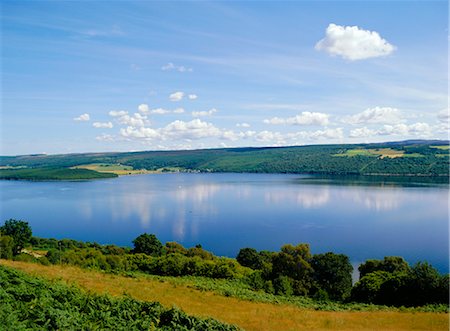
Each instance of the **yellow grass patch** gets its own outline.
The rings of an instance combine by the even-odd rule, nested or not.
[[[72,168],[79,169],[86,169],[106,173],[113,173],[119,175],[132,175],[141,174],[158,173],[158,171],[151,171],[143,169],[138,170],[134,170],[131,166],[127,166],[119,164],[112,164],[92,163],[94,164],[89,164],[77,166]]]
[[[449,322],[447,314],[440,313],[398,312],[331,312],[302,309],[289,305],[279,305],[247,301],[234,298],[221,296],[211,292],[195,290],[186,286],[144,278],[130,278],[82,269],[70,266],[44,266],[36,264],[6,260],[0,260],[0,264],[6,265],[34,275],[38,275],[51,279],[61,279],[70,283],[74,283],[87,290],[98,293],[108,293],[115,296],[127,294],[139,300],[152,301],[157,301],[168,307],[177,306],[189,314],[204,317],[213,317],[221,321],[237,325],[247,330],[269,331],[284,330],[393,330],[448,330]]]
[[[380,149],[369,149],[368,151],[374,154],[375,155],[379,155],[381,159],[386,157],[389,158],[394,158],[401,157],[404,155],[404,151],[392,150],[394,149],[388,148],[384,148]]]

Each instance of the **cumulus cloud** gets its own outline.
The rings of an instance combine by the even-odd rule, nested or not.
[[[188,99],[193,100],[197,99],[199,97],[195,94],[189,94],[188,97]]]
[[[128,112],[126,111],[121,110],[119,111],[111,111],[110,110],[109,115],[113,117],[118,117],[123,116],[128,114]]]
[[[360,113],[350,116],[345,117],[343,120],[344,123],[355,125],[358,124],[381,124],[385,123],[387,124],[394,123],[402,121],[402,114],[398,109],[389,107],[373,107],[375,108],[370,108]]]
[[[184,73],[185,72],[193,72],[193,70],[192,68],[178,65],[173,64],[175,63],[170,62],[165,65],[161,67],[161,70],[166,71],[176,71]]]
[[[139,113],[135,113],[131,116],[127,114],[126,114],[117,118],[118,123],[123,124],[121,125],[126,125],[134,127],[143,127],[146,125],[150,124],[149,120],[148,120],[147,116],[142,115]]]
[[[238,123],[237,122],[236,127],[248,128],[251,126],[247,123],[243,122],[242,123]]]
[[[192,116],[197,117],[201,117],[210,116],[217,112],[218,110],[214,108],[211,109],[207,111],[194,111],[192,112]]]
[[[93,125],[93,127],[98,128],[113,128],[113,123],[111,122],[94,122]]]
[[[170,100],[175,102],[180,101],[182,100],[185,94],[183,93],[185,92],[177,91],[179,92],[175,92],[169,95],[169,98]]]
[[[83,114],[77,117],[73,118],[74,121],[89,121],[90,119],[90,115],[86,113]]]
[[[308,138],[313,140],[330,139],[343,139],[343,129],[341,128],[336,128],[332,129],[319,130],[309,133],[308,134]]]
[[[184,108],[180,108],[182,107],[171,110],[170,110],[162,108],[158,108],[150,110],[149,112],[152,114],[162,115],[167,114],[173,113],[176,114],[180,114],[185,112]]]
[[[140,104],[138,107],[138,111],[145,114],[149,112],[149,106],[146,104]]]
[[[299,125],[318,125],[325,126],[329,124],[329,115],[327,114],[316,112],[302,112],[301,114],[293,117],[285,118],[274,117],[270,119],[265,119],[263,122],[267,124],[280,125],[280,124]]]
[[[410,124],[401,123],[395,124],[386,124],[377,129],[370,129],[366,127],[358,128],[351,130],[349,136],[351,138],[364,138],[376,136],[401,136],[405,137],[410,136],[428,137],[432,136],[433,131],[433,127],[427,123],[421,122]]]
[[[156,129],[144,127],[137,127],[129,126],[120,130],[121,136],[128,138],[144,138],[148,140],[158,139],[163,141],[166,140],[186,139],[217,138],[224,138],[224,131],[223,131],[216,127],[211,123],[205,122],[195,118],[194,120],[187,122],[179,120],[174,121],[162,128]]]
[[[352,138],[364,138],[372,136],[374,136],[377,132],[376,130],[368,129],[367,127],[363,127],[361,128],[357,128],[350,131],[349,137]]]
[[[391,54],[395,49],[395,47],[380,36],[378,32],[374,31],[364,30],[356,26],[342,26],[330,23],[326,30],[326,36],[315,45],[315,49],[319,51],[324,51],[334,56],[339,56],[352,61],[384,56]]]

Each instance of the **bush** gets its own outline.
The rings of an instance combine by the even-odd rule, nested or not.
[[[161,256],[164,251],[164,247],[154,234],[150,234],[144,233],[133,240],[134,248],[133,253],[142,253],[153,256]]]
[[[13,238],[10,236],[4,235],[0,235],[0,258],[7,259],[11,259],[13,258],[14,242]]]

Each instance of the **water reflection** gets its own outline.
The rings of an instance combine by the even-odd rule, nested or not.
[[[330,190],[328,186],[318,188],[315,187],[299,189],[299,190],[295,192],[281,188],[274,190],[270,190],[265,192],[264,199],[266,203],[274,205],[285,204],[290,204],[294,203],[306,209],[313,208],[317,208],[327,204],[330,199]]]
[[[402,255],[412,263],[418,260],[427,260],[441,270],[448,270],[448,189],[425,187],[387,187],[332,185],[328,183],[321,185],[307,183],[295,175],[231,174],[169,174],[121,177],[117,179],[71,183],[52,182],[44,183],[0,182],[2,219],[15,218],[29,221],[35,235],[56,238],[70,237],[75,239],[132,246],[131,241],[143,232],[155,233],[162,241],[177,241],[189,247],[199,243],[219,255],[235,256],[241,247],[253,247],[257,249],[278,250],[284,243],[308,242],[315,253],[332,251],[349,255],[352,261],[363,261],[369,258],[381,258],[386,255]]]

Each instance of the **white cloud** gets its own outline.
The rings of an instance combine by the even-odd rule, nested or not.
[[[197,117],[201,117],[210,116],[217,112],[218,110],[214,108],[213,108],[208,111],[194,111],[192,112],[192,116]]]
[[[281,124],[298,125],[318,125],[325,126],[329,124],[329,115],[327,114],[315,112],[302,112],[301,114],[293,117],[285,118],[274,117],[270,119],[265,119],[263,123],[277,125]]]
[[[149,106],[146,104],[140,104],[138,107],[138,111],[145,114],[149,112]]]
[[[411,136],[428,137],[432,136],[433,128],[428,123],[420,122],[409,124],[410,125],[404,123],[392,124],[384,124],[381,128],[377,129],[370,129],[366,127],[358,128],[351,130],[349,136],[351,138],[364,138],[376,136],[401,136],[405,137]]]
[[[332,55],[337,55],[349,60],[359,60],[389,55],[391,53],[395,50],[395,46],[388,43],[385,39],[381,38],[378,32],[360,29],[358,26],[342,26],[330,23],[326,30],[326,36],[315,45],[315,50],[324,51]]]
[[[120,129],[120,135],[126,138],[134,138],[155,139],[159,139],[161,138],[160,133],[156,130],[151,128],[141,127],[137,128],[132,126],[128,126],[128,127]]]
[[[195,94],[189,94],[188,97],[190,100],[194,100],[198,98],[199,97]]]
[[[90,115],[86,113],[83,114],[77,117],[73,118],[74,121],[89,121],[90,119]]]
[[[120,110],[122,111],[111,111],[110,110],[109,115],[113,117],[118,117],[123,116],[128,114],[128,112],[126,111]]]
[[[211,123],[205,122],[199,119],[195,119],[188,122],[177,120],[169,124],[161,130],[165,136],[169,136],[175,138],[181,138],[196,139],[210,137],[219,137],[221,134],[221,130],[216,127]]]
[[[153,114],[157,114],[161,115],[165,114],[170,113],[170,110],[165,109],[161,108],[155,108],[157,109],[152,109],[150,112]]]
[[[177,91],[179,92],[175,92],[169,95],[169,99],[172,101],[176,102],[177,101],[181,101],[183,98],[185,94],[183,93],[185,92]]]
[[[237,122],[236,127],[248,128],[251,126],[247,123],[243,122],[242,123],[238,123]]]
[[[166,71],[170,71],[172,70],[184,73],[185,72],[193,72],[193,69],[189,67],[175,65],[174,63],[170,62],[165,65],[161,67],[161,70]]]
[[[156,114],[161,115],[172,113],[176,114],[180,114],[185,112],[184,108],[180,108],[182,107],[171,110],[170,110],[162,108],[158,108],[150,110],[151,115],[152,114]]]
[[[127,114],[119,117],[118,118],[117,120],[120,124],[135,127],[143,127],[146,125],[150,124],[149,120],[148,120],[147,116],[144,116],[138,113],[135,113],[131,116]]]
[[[342,122],[354,125],[357,124],[381,124],[385,123],[387,124],[401,122],[402,120],[402,114],[398,109],[389,107],[373,107],[375,108],[370,108],[360,113],[350,116],[344,118]]]
[[[324,139],[343,139],[343,129],[341,128],[336,128],[334,129],[328,129],[315,131],[308,134],[308,138],[311,139],[315,140]]]
[[[114,137],[114,136],[107,134],[103,134],[101,135],[96,137],[96,140],[101,141],[111,142],[115,140]]]
[[[113,126],[112,122],[94,122],[93,125],[93,127],[98,128],[113,128]]]
[[[350,131],[349,137],[352,138],[364,138],[368,137],[373,136],[378,132],[376,130],[372,130],[367,128],[368,127],[363,127],[361,128],[357,128]]]
[[[178,114],[184,113],[185,112],[184,108],[177,108],[173,110],[173,113]]]

